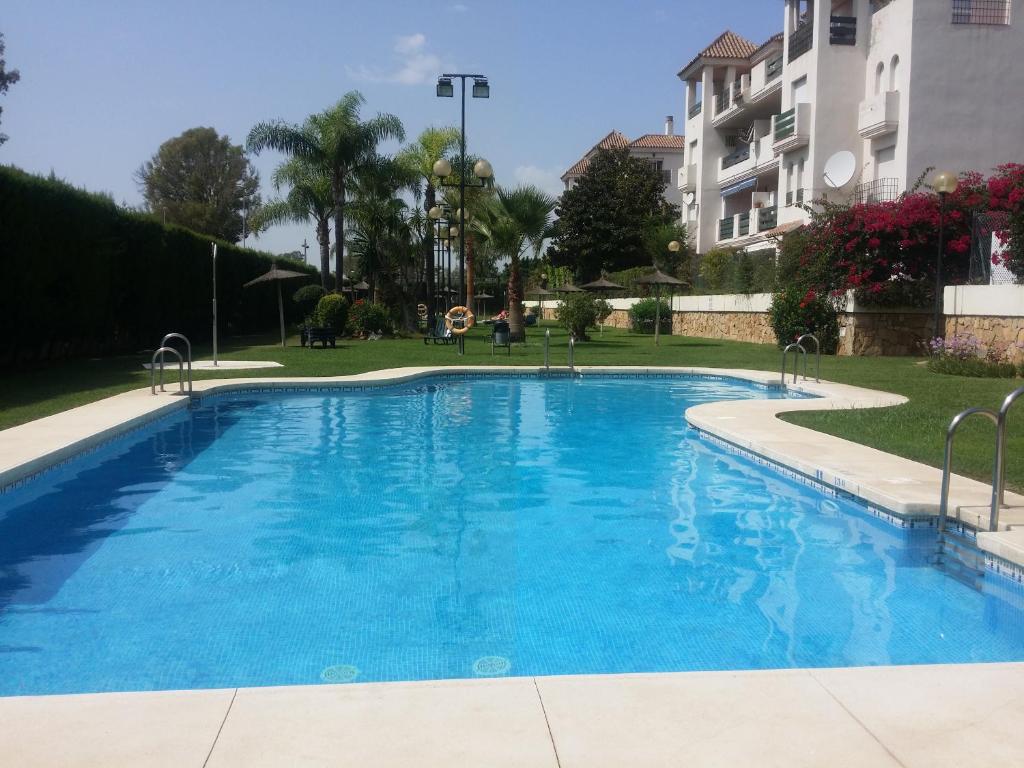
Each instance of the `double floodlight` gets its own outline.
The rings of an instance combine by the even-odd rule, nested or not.
[[[454,93],[453,76],[443,75],[438,78],[436,88],[436,93],[437,97],[453,97]],[[473,77],[472,96],[475,98],[489,98],[490,93],[488,81],[486,77]],[[465,83],[465,79],[469,75],[458,75]]]
[[[454,88],[452,78],[443,76],[438,78],[436,92],[437,97],[453,97],[454,93]]]

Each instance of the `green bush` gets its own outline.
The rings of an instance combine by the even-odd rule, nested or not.
[[[774,294],[769,311],[770,320],[779,346],[784,347],[806,333],[813,333],[820,342],[822,354],[833,354],[837,351],[839,339],[838,307],[836,301],[796,287],[790,287],[779,293]]]
[[[960,359],[952,356],[944,355],[931,357],[927,363],[928,370],[935,373],[968,377],[987,378],[1013,378],[1017,376],[1018,370],[1016,366],[1010,363],[993,363],[981,358]]]
[[[630,327],[634,332],[654,334],[657,306],[660,301],[660,333],[671,333],[671,313],[668,302],[654,298],[647,298],[636,302],[629,311]]]
[[[596,325],[610,314],[612,310],[611,305],[604,299],[589,293],[568,293],[560,302],[555,312],[556,319],[578,340],[584,340],[588,338],[586,333],[587,329]]]
[[[700,263],[699,274],[703,281],[704,287],[709,293],[725,293],[727,283],[732,274],[734,256],[733,252],[724,249],[714,248],[705,253]]]
[[[345,332],[349,309],[347,301],[339,294],[332,293],[321,296],[312,317],[315,327],[330,328],[340,335]]]
[[[302,314],[303,318],[310,318],[316,310],[319,301],[324,294],[322,287],[318,285],[307,285],[298,289],[293,295],[293,301],[299,308]]]
[[[0,262],[4,275],[0,285],[0,302],[4,308],[5,339],[0,348],[0,367],[22,366],[62,358],[132,353],[155,346],[167,332],[183,332],[196,345],[211,339],[212,260],[211,238],[176,226],[164,226],[154,217],[121,209],[108,198],[84,192],[55,179],[45,179],[8,167],[0,167]],[[271,281],[243,289],[243,284],[270,269],[273,257],[220,242],[217,255],[218,328],[223,337],[277,328],[276,286]],[[285,311],[287,320],[299,320],[299,307],[288,301]],[[315,270],[300,265],[289,267],[316,275]]]
[[[390,330],[391,325],[387,308],[380,304],[373,304],[360,300],[355,303],[351,309],[349,325],[350,332],[354,335],[382,332]]]

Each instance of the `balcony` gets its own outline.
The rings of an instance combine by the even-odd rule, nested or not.
[[[678,174],[678,188],[682,191],[694,191],[696,187],[697,173],[697,168],[696,164],[690,164],[680,168]]]
[[[791,63],[807,52],[810,51],[813,45],[813,25],[809,22],[805,22],[789,35],[788,56],[788,61]]]
[[[800,103],[793,108],[772,117],[772,134],[774,138],[773,148],[776,153],[790,151],[809,144],[811,105],[807,103]]]
[[[900,101],[899,91],[889,91],[874,95],[861,102],[859,108],[858,131],[863,138],[868,139],[884,136],[897,130],[899,123]]]
[[[774,152],[771,131],[771,124],[769,120],[761,120],[754,123],[755,137],[751,144],[742,144],[731,153],[721,159],[718,175],[718,182],[722,185],[732,184],[750,178],[777,171],[779,164]]]
[[[770,82],[781,76],[783,68],[783,56],[781,53],[776,56],[765,61],[765,81]]]
[[[692,119],[701,113],[702,107],[702,102],[697,102],[689,108],[688,113],[688,118]]]
[[[855,201],[861,204],[868,204],[892,201],[897,199],[901,193],[900,178],[884,177],[868,182],[859,183],[855,188],[854,195]]]
[[[856,45],[856,39],[857,21],[856,17],[849,17],[832,15],[830,18],[830,44],[835,45],[845,45],[852,46]]]
[[[730,154],[722,158],[721,163],[721,169],[725,170],[730,168],[749,159],[751,154],[750,145],[741,142],[739,146]]]
[[[780,54],[773,59],[758,62],[749,73],[743,74],[716,94],[716,111],[712,122],[715,127],[724,127],[748,121],[752,115],[765,115],[778,107],[781,89],[782,56]]]
[[[719,220],[718,237],[719,242],[742,238],[766,232],[777,226],[777,208],[773,206],[757,208],[726,217]]]

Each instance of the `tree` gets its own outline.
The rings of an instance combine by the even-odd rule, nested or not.
[[[398,160],[418,175],[425,185],[423,210],[428,211],[437,204],[436,192],[439,182],[433,171],[434,164],[451,152],[459,145],[460,131],[453,127],[428,127],[418,136],[416,141],[403,149],[398,155]],[[428,328],[434,329],[435,317],[435,276],[433,227],[428,221],[421,246],[424,256],[428,313]]]
[[[334,203],[330,180],[320,168],[300,158],[293,158],[281,164],[275,171],[272,178],[275,189],[280,190],[282,186],[289,186],[289,191],[285,198],[271,201],[257,210],[252,218],[252,227],[258,231],[270,225],[290,222],[303,223],[311,219],[315,222],[317,239],[320,251],[321,285],[325,293],[329,290],[330,266],[330,220],[334,210]]]
[[[556,204],[556,200],[534,186],[526,185],[510,189],[498,187],[496,197],[481,209],[473,222],[474,229],[480,237],[486,239],[490,248],[499,256],[509,259],[508,295],[510,331],[514,339],[522,336],[524,324],[522,303],[523,293],[520,259],[531,246],[537,253],[549,231],[551,214]]]
[[[679,207],[670,204],[662,197],[666,185],[659,172],[642,159],[631,157],[626,148],[608,150],[599,150],[575,186],[561,195],[549,255],[554,266],[571,266],[578,280],[585,281],[599,277],[602,271],[615,271],[651,264],[651,256],[646,245],[646,234],[660,225],[671,225],[680,221]]]
[[[6,93],[11,85],[17,83],[20,79],[20,72],[16,69],[7,71],[4,56],[5,46],[2,33],[0,33],[0,95]],[[8,138],[5,134],[0,133],[0,145],[6,142]],[[2,114],[2,107],[0,107],[0,114]]]
[[[330,179],[334,205],[335,245],[338,253],[337,268],[339,288],[344,270],[344,247],[346,188],[354,171],[375,157],[378,143],[391,137],[403,142],[405,135],[401,120],[392,114],[380,114],[365,122],[360,119],[360,109],[366,101],[359,91],[349,91],[333,107],[311,116],[300,126],[278,121],[260,123],[253,127],[248,136],[248,148],[257,154],[264,149],[269,148],[302,158],[319,167]]]
[[[161,216],[167,221],[187,227],[195,231],[233,242],[240,241],[243,229],[243,211],[257,209],[260,203],[258,175],[245,155],[242,147],[232,144],[227,136],[220,136],[214,128],[197,127],[163,143],[155,155],[138,169],[136,176],[148,211]]]

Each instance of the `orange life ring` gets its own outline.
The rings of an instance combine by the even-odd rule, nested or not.
[[[461,335],[466,333],[475,323],[475,316],[470,309],[464,306],[453,306],[444,316],[446,326],[454,335]]]

